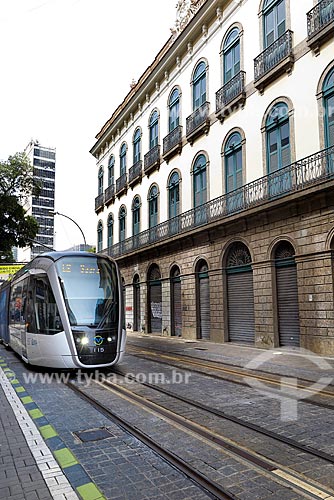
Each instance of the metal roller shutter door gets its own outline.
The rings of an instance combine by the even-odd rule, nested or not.
[[[150,287],[150,332],[162,333],[162,292],[161,283],[156,284],[151,284]]]
[[[298,299],[297,274],[296,266],[288,266],[284,267],[276,267],[277,298],[279,341],[281,346],[300,346],[300,340],[299,310]]]
[[[136,283],[133,288],[134,296],[134,331],[139,331],[140,329],[140,286]]]
[[[173,291],[173,326],[172,335],[178,336],[182,336],[182,318],[181,295],[181,281],[172,281]]]
[[[253,278],[252,271],[227,274],[228,296],[228,316],[229,340],[233,342],[239,342],[254,343],[255,335],[254,303],[253,288]]]
[[[199,296],[200,304],[200,338],[210,340],[210,300],[209,281],[209,277],[203,277],[199,280],[200,298]]]

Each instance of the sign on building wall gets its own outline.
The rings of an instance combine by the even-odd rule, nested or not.
[[[26,264],[24,263],[7,263],[3,264],[0,264],[0,283],[10,278]]]

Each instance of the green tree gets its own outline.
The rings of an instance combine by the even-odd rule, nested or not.
[[[24,153],[18,153],[9,157],[7,161],[0,161],[0,253],[8,254],[13,246],[23,247],[28,246],[33,246],[31,240],[35,239],[38,229],[38,224],[35,218],[27,214],[26,205],[29,196],[33,195],[38,196],[42,187],[33,177],[33,169],[27,157]]]

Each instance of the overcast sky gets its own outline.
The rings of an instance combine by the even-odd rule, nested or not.
[[[94,210],[94,200],[97,195],[97,176],[95,159],[88,153],[95,141],[95,136],[130,89],[132,78],[137,80],[169,37],[176,15],[176,0],[1,0],[0,15],[1,76],[0,85],[0,159],[7,159],[9,155],[23,150],[31,139],[38,139],[42,145],[56,147],[56,198],[55,209],[75,219],[82,228],[88,243],[96,245],[96,228],[97,220]],[[81,234],[72,222],[56,215],[56,249],[61,250],[83,242]]]

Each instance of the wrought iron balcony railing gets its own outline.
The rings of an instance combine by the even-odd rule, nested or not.
[[[101,210],[103,208],[104,204],[104,193],[100,194],[95,198],[95,211],[97,212]]]
[[[171,155],[176,151],[181,153],[182,147],[182,126],[179,125],[166,136],[163,140],[163,158],[167,158]]]
[[[240,102],[240,101],[244,102],[245,98],[245,71],[240,71],[228,82],[219,90],[216,93],[216,114],[220,115],[222,111],[228,114],[232,107]]]
[[[217,198],[168,220],[108,248],[103,251],[114,258],[168,239],[173,237],[177,234],[183,234],[213,222],[219,222],[233,215],[278,199],[285,196],[304,190],[311,186],[318,185],[334,178],[334,145],[296,162],[275,172],[254,181],[238,189]]]
[[[186,122],[186,136],[188,141],[191,142],[194,137],[200,133],[207,133],[209,129],[210,125],[209,114],[210,102],[205,102],[189,116],[187,117]]]
[[[127,187],[127,175],[128,174],[124,173],[116,180],[116,195],[120,195],[123,191],[126,191]]]
[[[142,160],[138,160],[129,170],[129,177],[128,182],[130,186],[132,186],[141,180],[142,176]]]
[[[104,198],[105,205],[106,204],[110,204],[115,198],[115,184],[113,183],[107,187],[105,191]]]
[[[160,167],[160,145],[156,145],[145,154],[144,159],[144,170],[146,174],[148,174],[156,168]]]
[[[288,30],[287,31],[262,52],[258,57],[254,59],[254,78],[255,82],[263,77],[270,72],[279,65],[283,61],[287,58],[292,58],[292,31]]]
[[[334,25],[334,0],[322,0],[313,8],[307,13],[307,27],[308,37],[309,41],[318,35],[323,31],[329,31],[333,31]],[[330,30],[327,28],[331,28]]]

